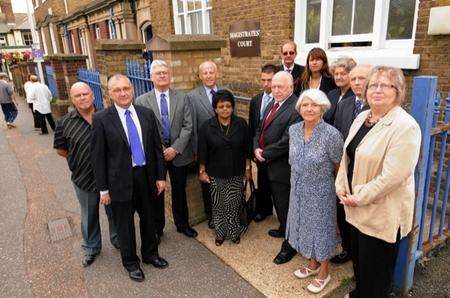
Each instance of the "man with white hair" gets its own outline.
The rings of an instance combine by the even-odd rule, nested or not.
[[[54,140],[54,149],[56,149],[57,154],[67,159],[68,166],[72,173],[71,178],[80,207],[81,217],[82,248],[84,252],[81,264],[85,267],[90,265],[94,262],[102,247],[101,233],[99,219],[99,208],[100,196],[95,184],[95,180],[91,162],[90,145],[93,116],[95,112],[93,92],[89,86],[81,81],[73,84],[70,90],[70,97],[75,109],[62,117],[56,124]],[[107,215],[109,226],[110,240],[113,246],[118,249],[120,248],[116,229],[113,220],[112,210],[110,205],[105,205],[105,210]]]
[[[35,112],[38,124],[41,129],[41,133],[40,134],[44,135],[48,134],[48,131],[46,123],[46,118],[52,130],[55,130],[55,124],[51,112],[51,108],[50,103],[52,99],[52,94],[48,86],[38,81],[38,79],[35,75],[29,78],[33,84],[29,91],[29,98],[33,105],[33,111]]]
[[[187,94],[187,99],[192,108],[193,120],[193,132],[192,141],[194,150],[194,154],[197,154],[197,148],[198,132],[203,124],[209,119],[216,115],[212,106],[212,99],[214,94],[221,88],[217,86],[218,72],[217,65],[211,61],[205,61],[199,65],[198,74],[202,84]],[[205,212],[208,220],[208,227],[212,229],[214,228],[212,221],[210,190],[208,183],[201,183],[202,193]]]
[[[189,224],[189,216],[186,193],[186,185],[188,169],[188,165],[193,162],[193,153],[191,141],[191,136],[193,128],[191,109],[189,105],[186,101],[186,97],[184,93],[170,89],[170,69],[166,62],[162,60],[154,60],[151,65],[150,71],[154,89],[140,96],[136,100],[136,104],[152,109],[158,120],[158,127],[164,151],[164,157],[170,178],[171,186],[172,210],[174,222],[178,232],[190,237],[196,237],[197,233]],[[163,234],[164,222],[164,192],[157,200],[157,234],[160,238]]]
[[[289,205],[290,185],[290,167],[288,162],[289,150],[289,138],[287,132],[291,125],[301,120],[300,116],[295,109],[297,98],[293,93],[293,80],[292,75],[284,71],[279,71],[272,79],[272,85],[271,89],[274,100],[266,109],[262,121],[261,121],[254,139],[254,153],[259,162],[267,164],[271,191],[278,219],[280,224],[277,229],[273,229],[268,232],[270,236],[278,238],[285,238],[286,223]],[[287,240],[284,240],[280,251],[273,261],[277,264],[282,264],[290,261],[296,252],[289,244]]]

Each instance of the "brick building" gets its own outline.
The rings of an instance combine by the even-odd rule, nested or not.
[[[402,68],[409,79],[415,75],[438,75],[440,91],[450,92],[450,67],[447,55],[450,51],[450,35],[429,35],[428,30],[431,7],[450,6],[450,0],[403,0],[399,1],[373,0],[358,2],[331,0],[186,0],[90,0],[46,0],[38,5],[42,0],[32,0],[36,3],[35,15],[47,52],[81,53],[89,56],[88,67],[95,67],[95,41],[101,39],[116,39],[135,40],[145,43],[156,35],[165,37],[173,35],[202,34],[214,35],[225,40],[227,45],[221,49],[221,82],[239,95],[250,96],[259,90],[259,72],[261,65],[270,62],[279,64],[280,60],[280,43],[292,38],[298,45],[297,63],[304,64],[308,51],[318,45],[326,50],[330,60],[343,55],[349,55],[360,63],[385,64]],[[260,25],[260,55],[253,57],[232,57],[230,52],[229,31],[230,25],[240,20],[257,20]]]

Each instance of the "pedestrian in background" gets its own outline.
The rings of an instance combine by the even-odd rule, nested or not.
[[[31,76],[30,79],[33,84],[30,90],[30,100],[33,105],[33,109],[36,114],[38,124],[41,129],[41,134],[43,135],[48,134],[48,131],[46,123],[46,118],[52,130],[55,130],[55,124],[52,116],[51,111],[50,103],[52,99],[52,95],[50,89],[44,84],[38,81],[37,76]]]
[[[54,147],[59,155],[66,158],[69,168],[72,172],[71,179],[80,205],[81,217],[82,248],[84,252],[81,264],[85,267],[91,265],[95,260],[96,256],[100,253],[102,246],[101,232],[99,218],[99,206],[100,198],[98,190],[96,188],[94,175],[91,160],[90,142],[92,133],[92,119],[95,112],[94,97],[92,90],[88,85],[82,82],[77,82],[70,88],[70,97],[75,109],[62,117],[57,123],[55,131],[54,142]],[[109,227],[110,240],[113,246],[118,249],[120,248],[116,229],[113,220],[112,209],[110,205],[105,205],[105,211],[108,219]]]
[[[0,73],[0,102],[7,128],[12,128],[16,127],[14,121],[18,115],[18,111],[16,106],[14,102],[15,100],[14,89],[7,80],[7,73]]]
[[[31,77],[35,75],[29,75],[28,77],[28,81],[25,82],[23,88],[24,86],[24,89],[26,97],[26,101],[31,111],[33,116],[34,126],[35,130],[40,130],[40,127],[37,119],[36,114],[33,109],[33,104],[30,97],[31,93],[31,89],[33,85],[33,82],[31,81]]]

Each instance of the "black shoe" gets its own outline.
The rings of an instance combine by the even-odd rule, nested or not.
[[[330,262],[336,264],[342,264],[347,262],[351,260],[351,255],[346,251],[342,251],[341,253],[337,255],[330,259]]]
[[[269,215],[264,215],[260,213],[256,214],[254,218],[252,219],[256,222],[260,222],[264,220]]]
[[[269,236],[276,238],[283,238],[285,237],[285,233],[281,231],[278,229],[272,229],[268,231]]]
[[[273,262],[278,265],[283,264],[288,262],[294,257],[296,253],[295,252],[291,252],[281,250],[274,259]]]
[[[214,229],[215,227],[214,222],[213,224],[212,219],[211,219],[209,220],[208,221],[208,228],[210,229]]]
[[[85,254],[83,258],[82,257],[82,262],[81,262],[83,267],[87,267],[91,265],[94,262],[97,255],[98,254]]]
[[[146,264],[150,264],[157,268],[163,269],[164,268],[168,267],[169,264],[168,263],[166,260],[158,256],[154,256],[156,257],[151,257],[150,259],[144,260],[142,261]]]
[[[133,271],[129,271],[129,276],[133,281],[142,282],[145,280],[145,276],[141,268],[138,267],[137,269]]]
[[[184,229],[177,229],[177,232],[181,233],[187,236],[187,237],[194,238],[198,236],[198,235],[197,231],[190,227],[188,227]]]

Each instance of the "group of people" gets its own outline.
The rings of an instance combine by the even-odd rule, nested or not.
[[[241,218],[245,180],[252,180],[252,164],[256,162],[258,191],[255,221],[259,222],[270,216],[274,207],[280,226],[268,231],[269,236],[283,239],[280,250],[273,261],[277,264],[289,262],[297,252],[310,261],[293,273],[299,278],[314,276],[307,289],[314,293],[320,292],[330,281],[329,261],[342,264],[352,259],[357,288],[350,293],[350,297],[388,297],[399,241],[411,231],[414,200],[414,169],[418,159],[420,144],[420,129],[412,117],[400,107],[405,95],[405,80],[401,70],[382,66],[357,65],[350,57],[339,58],[329,67],[326,54],[321,48],[313,48],[308,54],[305,68],[295,63],[297,48],[293,41],[281,45],[282,64],[277,66],[271,64],[263,65],[261,73],[262,92],[251,99],[248,122],[235,114],[235,97],[229,90],[217,85],[218,69],[214,62],[206,61],[199,66],[200,86],[186,94],[171,88],[170,66],[162,60],[153,60],[150,71],[154,89],[135,99],[131,82],[125,75],[117,74],[108,79],[107,90],[113,105],[96,113],[92,90],[80,81],[72,86],[70,96],[75,109],[60,119],[56,125],[54,147],[60,155],[67,158],[77,196],[80,203],[84,254],[82,263],[85,267],[93,263],[101,248],[100,226],[98,216],[99,203],[105,205],[112,244],[120,250],[122,262],[132,280],[141,281],[145,279],[136,250],[134,212],[139,214],[142,262],[160,268],[168,267],[168,262],[159,255],[158,248],[165,227],[164,198],[167,171],[170,177],[173,218],[177,231],[189,237],[197,237],[197,232],[189,224],[189,213],[186,195],[186,177],[192,169],[197,169],[209,228],[215,230],[215,244],[220,247],[226,239],[238,244],[246,227]],[[338,236],[342,239],[342,251],[336,255]]]

